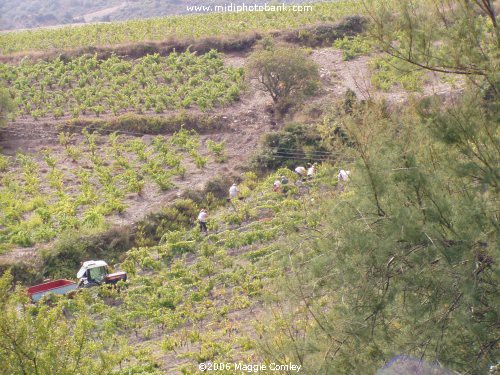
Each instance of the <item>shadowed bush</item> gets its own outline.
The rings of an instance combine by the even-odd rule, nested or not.
[[[111,265],[117,262],[122,254],[134,245],[134,234],[130,227],[115,227],[103,233],[92,234],[84,234],[80,231],[78,232],[70,231],[63,234],[51,249],[42,252],[43,267],[41,271],[44,277],[59,278],[65,277],[74,279],[82,261],[102,259]]]

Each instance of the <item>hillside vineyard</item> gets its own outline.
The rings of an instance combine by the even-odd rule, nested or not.
[[[500,375],[498,238],[500,161],[499,1],[451,0],[340,0],[311,3],[300,11],[221,12],[140,19],[167,9],[216,6],[221,0],[194,1],[42,0],[7,0],[0,7],[12,25],[57,25],[53,27],[0,32],[0,375],[156,375],[199,374],[406,375]],[[82,15],[78,25],[62,26],[59,22],[71,22],[75,14]],[[126,18],[123,22],[92,22]]]

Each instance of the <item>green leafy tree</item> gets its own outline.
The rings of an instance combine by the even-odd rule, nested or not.
[[[494,1],[488,0],[427,0],[421,1],[363,0],[372,23],[369,32],[378,42],[378,46],[387,53],[420,68],[442,73],[450,73],[465,76],[479,84],[484,80],[489,83],[490,88],[498,94],[500,51],[500,34]]]
[[[384,52],[421,69],[467,78],[468,84],[460,99],[447,106],[437,100],[415,101],[391,116],[383,106],[372,105],[351,107],[350,114],[335,118],[332,126],[344,129],[357,158],[347,193],[323,203],[320,212],[310,212],[311,219],[323,216],[329,220],[320,220],[321,235],[288,240],[301,248],[291,247],[287,265],[290,273],[282,285],[283,297],[293,302],[279,303],[274,311],[275,323],[261,346],[267,357],[286,362],[291,358],[312,373],[373,373],[396,354],[403,354],[438,362],[454,370],[468,374],[484,373],[498,362],[498,337],[494,331],[499,313],[497,224],[498,170],[500,142],[497,134],[499,114],[498,93],[499,35],[494,5],[491,1],[364,1],[373,22],[370,31]]]
[[[307,55],[305,51],[301,49],[289,46],[279,45],[276,46],[272,45],[255,52],[251,55],[247,67],[248,74],[251,79],[257,80],[263,90],[269,93],[275,104],[289,99],[293,96],[300,96],[313,93],[317,87],[319,79],[318,67]]]
[[[358,374],[373,373],[398,353],[438,362],[454,370],[468,374],[484,373],[498,362],[498,336],[494,329],[498,321],[499,278],[496,265],[499,255],[497,214],[498,180],[499,139],[493,136],[498,125],[498,110],[473,93],[446,111],[441,103],[424,102],[408,106],[406,111],[393,116],[388,114],[382,106],[370,105],[357,108],[341,120],[355,146],[358,160],[344,194],[322,202],[309,213],[310,221],[319,220],[320,236],[308,232],[291,239],[286,264],[290,271],[282,285],[284,299],[292,302],[277,304],[275,325],[262,346],[268,357],[286,362],[290,358],[312,373]]]

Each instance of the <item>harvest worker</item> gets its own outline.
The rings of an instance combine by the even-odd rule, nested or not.
[[[273,187],[273,191],[276,192],[280,192],[281,190],[281,181],[278,179],[277,178],[274,182]]]
[[[338,176],[338,181],[347,181],[350,171],[346,171],[340,168]]]
[[[238,189],[236,183],[233,183],[229,190],[229,197],[231,200],[237,198],[238,194]]]
[[[198,217],[198,221],[200,226],[200,230],[203,234],[203,232],[207,233],[208,232],[207,225],[206,223],[208,218],[208,214],[206,209],[202,209],[199,214]]]
[[[305,177],[306,175],[306,170],[303,166],[299,166],[295,168],[295,173],[300,177]]]
[[[282,175],[279,180],[281,184],[281,190],[284,195],[287,195],[289,191],[288,180],[286,176]]]
[[[310,166],[307,170],[307,177],[308,179],[312,179],[315,173],[315,169],[317,165],[315,162],[314,164]]]

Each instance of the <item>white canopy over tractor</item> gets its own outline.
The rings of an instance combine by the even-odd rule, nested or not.
[[[104,267],[104,269],[106,269],[108,265],[105,261],[101,260],[95,261],[91,260],[93,261],[89,261],[83,262],[82,266],[78,272],[77,274],[77,278],[81,278],[86,274],[87,270]]]

